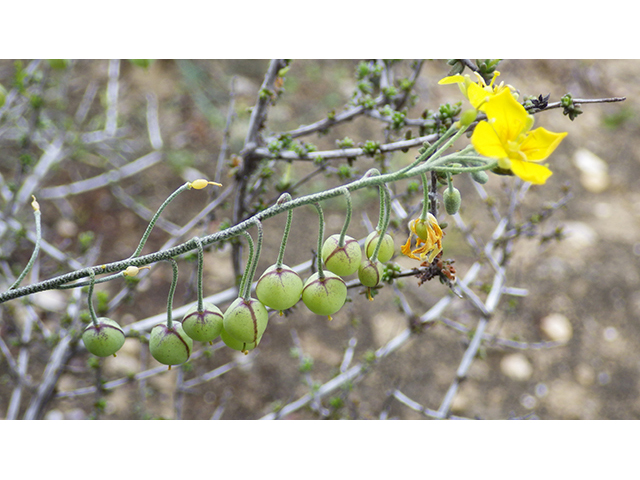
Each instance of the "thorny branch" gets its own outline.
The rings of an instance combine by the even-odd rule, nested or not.
[[[515,224],[514,209],[521,193],[515,187],[507,213],[491,209],[497,225],[490,239],[485,245],[471,230],[467,229],[459,215],[453,216],[468,245],[477,253],[481,253],[487,262],[476,261],[456,285],[463,298],[450,294],[443,297],[424,313],[418,314],[399,290],[398,295],[404,315],[423,328],[411,324],[364,361],[353,363],[357,340],[355,336],[349,340],[338,374],[320,385],[314,385],[309,375],[304,376],[310,392],[266,415],[264,419],[283,418],[309,405],[323,417],[329,412],[322,401],[345,385],[355,384],[367,378],[367,374],[402,346],[425,334],[426,326],[443,325],[465,336],[473,333],[446,394],[437,410],[423,406],[397,389],[390,390],[389,401],[397,401],[432,418],[457,418],[451,414],[452,402],[481,346],[513,348],[547,348],[558,345],[552,342],[532,343],[506,340],[487,333],[487,328],[503,296],[525,293],[506,284],[505,268],[510,249],[523,230],[533,233],[533,223]],[[240,153],[242,164],[236,175],[236,185],[229,187],[182,228],[174,224],[165,224],[172,237],[161,250],[125,263],[119,262],[92,267],[97,274],[121,271],[128,265],[147,265],[167,256],[175,256],[194,250],[197,246],[191,241],[175,246],[182,237],[234,192],[233,227],[206,240],[210,244],[230,238],[253,220],[244,218],[250,210],[245,202],[252,184],[252,175],[261,159],[312,161],[361,157],[367,153],[363,147],[309,152],[303,156],[290,150],[272,154],[264,144],[280,135],[264,138],[269,107],[278,95],[279,72],[289,64],[283,60],[271,60],[258,99],[253,109],[244,145]],[[73,331],[82,328],[78,308],[68,310],[72,321],[52,351],[39,384],[26,374],[28,356],[23,345],[17,358],[12,355],[10,348],[0,336],[0,348],[16,384],[7,417],[18,418],[21,397],[25,389],[34,390],[23,418],[40,418],[51,397],[68,398],[95,393],[99,387],[84,387],[65,392],[54,392],[58,379],[77,350],[82,350]],[[39,199],[58,199],[92,190],[140,173],[160,161],[163,142],[159,133],[157,98],[149,96],[147,118],[150,143],[155,150],[123,166],[94,177],[59,187],[49,187],[40,191]],[[15,210],[39,187],[46,173],[64,156],[66,139],[56,136],[43,146],[44,153],[33,172],[16,195],[10,198]],[[88,269],[44,241],[43,251],[76,271],[49,280],[22,287],[0,295],[1,302],[49,289],[88,276]],[[120,63],[111,60],[108,71],[106,124],[104,131],[82,137],[87,141],[100,142],[118,135],[117,126]],[[320,121],[285,133],[293,139],[324,130],[363,114],[384,123],[390,121],[377,111],[353,106]],[[253,352],[241,360],[234,360],[192,377],[181,371],[178,390],[183,393],[232,371],[240,365],[254,360],[259,352]],[[141,387],[148,378],[166,371],[163,366],[140,371],[134,375],[104,383],[99,388],[108,391],[132,382],[138,382]],[[465,302],[476,312],[474,325],[464,325],[445,317],[445,311],[455,302]],[[381,144],[378,151],[386,153],[417,147],[437,139],[437,133],[410,139]],[[471,287],[477,277],[489,270],[493,276],[492,286],[484,302]],[[126,333],[140,335],[163,319],[164,313],[124,326]],[[97,88],[89,86],[77,115],[80,120],[84,119]],[[208,298],[214,303],[224,303],[236,297],[236,288],[230,288]],[[122,195],[119,187],[113,186],[113,190],[141,216],[147,218],[150,212]],[[622,96],[609,99],[573,99],[574,104],[583,104],[622,101]],[[219,342],[210,347],[193,352],[192,361],[221,348],[223,344]],[[281,206],[257,213],[254,218],[265,219],[287,210]],[[567,202],[569,195],[544,210],[540,222]],[[17,95],[11,90],[4,107],[0,108],[0,118],[8,112]],[[361,178],[352,183],[359,188],[375,185],[379,179]],[[20,225],[2,215],[0,221],[9,228],[2,232],[15,231]],[[27,344],[34,325],[30,321],[22,333],[23,344]],[[407,91],[392,99],[397,109],[407,101]],[[127,286],[109,303],[112,309],[126,296]],[[417,62],[409,80],[414,83],[420,72],[422,62]],[[234,267],[241,272],[239,247],[235,246]],[[301,342],[295,330],[291,330],[292,343],[301,350]],[[416,275],[414,270],[395,273],[395,279]],[[425,126],[423,119],[407,119],[407,125]],[[311,262],[307,260],[294,268],[300,272],[308,270]],[[227,124],[227,135],[233,116],[233,103],[230,103]],[[381,95],[375,98],[375,105],[379,106],[390,100]],[[213,417],[222,417],[225,403],[221,402]],[[339,194],[337,190],[324,192],[322,198],[330,198]],[[173,311],[177,318],[190,306],[186,305]],[[544,110],[560,108],[561,102],[547,104]],[[222,154],[218,159],[217,178],[224,160]],[[481,186],[475,185],[480,198],[486,194]],[[397,220],[404,224],[408,218],[405,211]],[[37,62],[29,65],[29,75],[39,66]],[[176,406],[179,418],[183,412],[181,400]],[[466,66],[473,69],[475,65],[465,62]],[[297,205],[305,203],[299,199]]]

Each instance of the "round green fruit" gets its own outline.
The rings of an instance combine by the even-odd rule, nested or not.
[[[253,342],[249,343],[240,341],[231,336],[223,329],[220,335],[222,341],[229,347],[235,350],[240,351],[246,354],[251,350],[257,347],[261,339],[260,337],[257,342]]]
[[[311,275],[305,283],[302,293],[302,299],[307,308],[316,314],[330,316],[340,310],[346,301],[347,293],[347,288],[344,280],[337,275],[331,272],[324,272],[324,278],[320,278],[318,273]]]
[[[213,304],[204,301],[202,312],[198,312],[197,304],[189,309],[183,318],[182,323],[182,327],[187,335],[194,340],[204,342],[210,342],[219,336],[223,325],[223,314],[219,308]]]
[[[369,287],[375,287],[380,283],[384,269],[383,265],[378,261],[373,261],[369,259],[361,263],[358,272],[358,277],[360,281],[364,286]]]
[[[265,307],[259,300],[252,298],[245,299],[240,297],[233,302],[224,313],[223,326],[224,331],[237,340],[246,343],[255,343],[260,339],[266,328],[268,321],[268,313]]]
[[[281,312],[295,305],[299,300],[302,292],[303,284],[302,280],[298,274],[286,265],[279,266],[273,265],[267,268],[259,279],[256,286],[256,296],[261,303],[273,309]]]
[[[101,317],[97,319],[97,326],[92,323],[84,330],[82,337],[83,342],[88,351],[93,354],[100,357],[106,357],[115,354],[123,345],[125,341],[125,335],[123,330],[115,321],[105,317]]]
[[[152,356],[159,362],[166,365],[178,365],[186,362],[189,358],[193,348],[193,340],[185,332],[180,322],[173,321],[170,329],[166,323],[159,324],[153,327],[150,333],[149,348]]]
[[[388,262],[393,257],[395,250],[394,241],[390,234],[385,233],[382,237],[382,243],[378,252],[378,260],[383,263]],[[365,245],[364,246],[367,258],[371,258],[373,255],[378,242],[380,238],[380,231],[375,230],[369,234],[365,241]]]
[[[362,256],[361,249],[357,241],[353,238],[349,236],[344,236],[344,246],[339,246],[340,234],[334,234],[327,238],[324,243],[322,249],[322,255],[326,268],[337,275],[343,276],[347,276],[356,272],[360,264]]]

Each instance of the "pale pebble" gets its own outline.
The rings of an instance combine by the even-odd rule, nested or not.
[[[521,353],[514,353],[504,356],[500,363],[500,368],[503,374],[515,380],[522,381],[528,380],[533,375],[533,368],[526,356]]]
[[[573,331],[571,323],[565,315],[558,313],[553,313],[543,318],[540,323],[540,328],[542,332],[549,340],[566,343],[572,338]]]
[[[592,152],[584,148],[580,148],[574,153],[573,160],[576,167],[580,170],[581,174],[580,180],[584,188],[590,192],[595,193],[600,193],[607,189],[610,182],[608,172],[608,164]]]

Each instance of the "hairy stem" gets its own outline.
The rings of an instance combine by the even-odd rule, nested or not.
[[[322,279],[324,278],[324,273],[322,263],[323,263],[322,254],[322,250],[324,235],[324,217],[322,209],[319,203],[314,203],[313,205],[316,209],[318,213],[319,221],[319,227],[317,249],[317,270],[319,278]]]
[[[35,196],[31,195],[33,199],[32,206],[34,210],[34,215],[36,230],[36,240],[34,250],[25,268],[13,284],[9,288],[10,290],[16,288],[24,278],[31,270],[34,264],[39,252],[41,240],[41,215],[40,208]]]
[[[173,300],[177,284],[178,276],[178,267],[177,262],[172,258],[167,259],[171,262],[172,268],[172,281],[169,292],[167,302],[167,328],[172,330],[173,326],[172,316],[173,306]]]
[[[349,192],[346,188],[342,191],[346,201],[346,214],[344,223],[340,233],[339,242],[339,247],[344,247],[345,237],[351,220],[352,214],[352,208],[351,197]]]
[[[198,302],[197,311],[201,313],[204,311],[203,298],[204,298],[203,289],[203,279],[204,257],[204,251],[200,239],[196,237],[194,240],[197,244],[198,252],[197,281],[197,296]]]
[[[258,220],[262,221],[298,207],[316,204],[321,201],[336,197],[344,193],[345,189],[351,192],[368,187],[394,182],[435,170],[448,162],[458,161],[455,153],[438,159],[435,163],[423,163],[412,168],[381,175],[374,174],[371,170],[361,178],[345,185],[297,198],[290,201],[276,204],[229,228],[200,239],[203,248],[217,242],[227,240],[247,230]],[[192,240],[168,249],[103,265],[78,270],[34,284],[13,289],[0,294],[0,303],[42,291],[52,289],[76,280],[88,277],[91,269],[96,275],[106,273],[121,272],[129,266],[135,266],[140,267],[178,256],[198,248],[197,242]],[[483,161],[487,165],[492,165],[496,161],[479,156],[472,158],[476,161]],[[469,171],[467,167],[460,167],[459,171]]]
[[[287,218],[279,251],[278,256],[276,262],[276,268],[280,268],[283,264],[284,254],[286,247],[287,242],[290,231],[292,220],[293,210],[287,210]],[[289,201],[291,200],[291,194],[285,193],[281,195],[278,201],[279,203]]]

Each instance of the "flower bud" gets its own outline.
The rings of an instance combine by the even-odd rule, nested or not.
[[[222,186],[222,185],[216,182],[212,182],[205,179],[198,179],[194,181],[189,183],[190,188],[196,189],[198,190],[203,189],[209,185],[220,186],[218,187]]]
[[[129,266],[123,271],[123,275],[126,276],[132,277],[137,275],[141,269],[150,269],[150,267],[146,266],[138,268],[139,267],[133,266]]]
[[[443,192],[443,199],[445,210],[449,215],[453,215],[458,212],[461,202],[461,195],[458,189],[454,187],[450,188],[452,189],[448,188]]]
[[[488,174],[484,170],[482,171],[474,171],[470,173],[472,180],[480,184],[485,184],[488,182],[489,178]]]
[[[461,127],[466,127],[468,126],[476,120],[477,114],[477,110],[473,109],[468,109],[470,110],[466,110],[461,114],[459,122]]]

